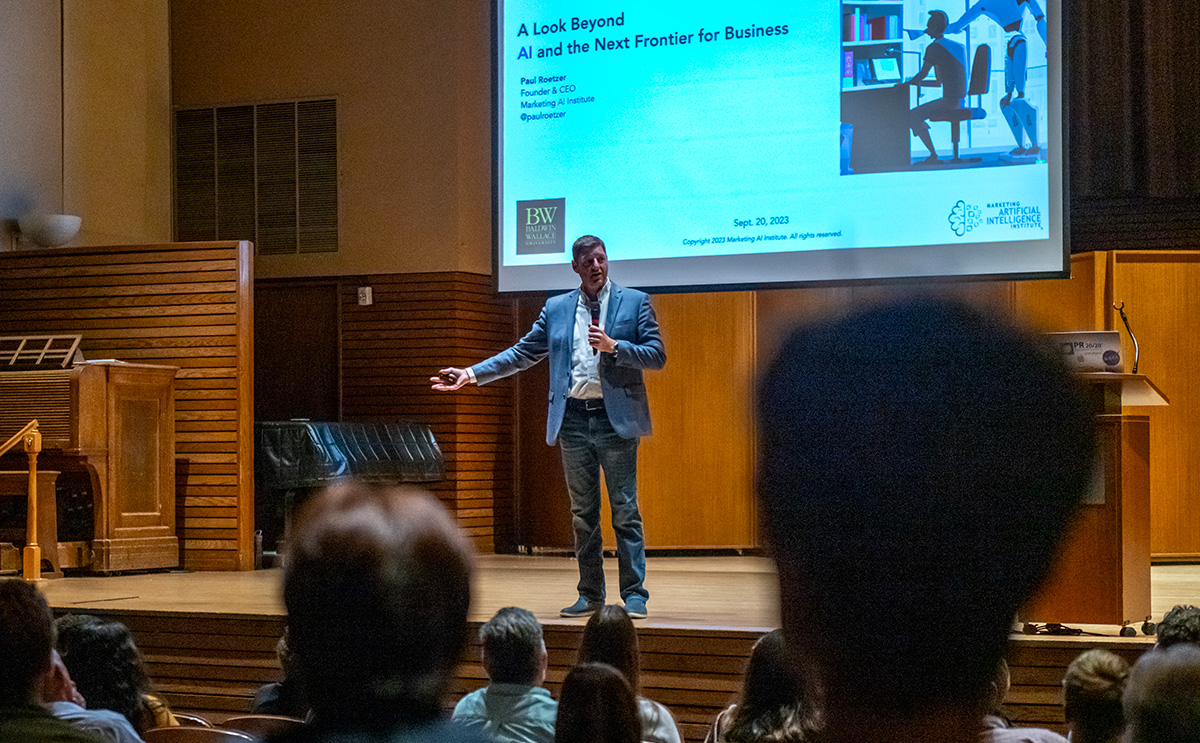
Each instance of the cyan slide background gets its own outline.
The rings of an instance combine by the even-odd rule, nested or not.
[[[570,255],[516,255],[516,201],[566,197],[566,235],[601,234],[615,259],[734,254],[1040,239],[1048,237],[1048,166],[1044,163],[1011,167],[841,176],[839,152],[841,3],[830,0],[663,3],[569,3],[529,0],[504,0],[501,46],[501,259],[505,266],[569,263]],[[960,238],[948,229],[947,216],[960,199],[974,206],[1008,200],[1039,208],[1044,222],[1041,230],[1014,230],[1006,225],[980,225]],[[644,49],[594,51],[537,59],[537,49],[573,40],[592,44],[595,37],[658,36],[676,32],[696,34],[701,27],[722,33],[717,41]],[[560,97],[593,96],[596,102],[553,108],[568,112],[564,118],[522,122],[519,115],[552,109],[520,109],[520,76],[564,75],[576,91]],[[841,237],[794,241],[684,245],[684,238],[842,230]],[[625,25],[588,32],[568,30],[572,15],[592,19],[625,12]],[[785,25],[789,34],[726,41],[723,28]],[[565,19],[568,31],[544,36],[516,36],[520,24],[546,23]],[[788,216],[787,226],[734,228],[733,219]],[[521,45],[533,45],[535,58],[516,60]]]

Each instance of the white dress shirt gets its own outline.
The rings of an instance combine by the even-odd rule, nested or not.
[[[588,341],[588,333],[591,322],[591,310],[582,288],[578,294],[571,360],[571,382],[568,395],[573,398],[584,399],[595,399],[602,398],[602,391],[599,374],[599,355]],[[599,325],[602,331],[605,327],[609,297],[611,293],[610,284],[607,280],[598,294],[599,306]]]

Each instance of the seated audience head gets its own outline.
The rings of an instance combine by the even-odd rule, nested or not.
[[[50,669],[54,638],[54,622],[52,613],[45,600],[33,584],[17,578],[0,578],[0,655],[3,671],[0,675],[0,707],[34,703],[38,701],[43,678]]]
[[[304,719],[308,717],[310,707],[297,671],[295,655],[290,648],[288,640],[288,631],[286,626],[276,645],[276,655],[282,671],[282,679],[278,682],[266,684],[257,690],[251,703],[250,712],[256,714],[277,715]]]
[[[1118,741],[1124,727],[1122,699],[1130,671],[1129,665],[1120,657],[1104,649],[1093,649],[1080,654],[1068,667],[1062,682],[1066,721],[1073,743],[1110,743]]]
[[[42,678],[40,698],[43,704],[63,701],[75,703],[81,707],[86,707],[86,703],[70,676],[69,672],[62,660],[60,653],[55,649],[51,655],[51,666],[49,670]]]
[[[445,509],[431,497],[402,489],[353,484],[327,490],[310,501],[296,520],[284,577],[284,599],[288,611],[289,643],[316,719],[335,727],[383,727],[428,721],[440,716],[453,671],[465,641],[470,589],[471,549]]]
[[[760,741],[774,741],[785,743],[813,740],[821,727],[822,719],[819,702],[819,694],[812,680],[801,675],[795,665],[790,662],[783,634],[780,630],[774,630],[760,638],[753,648],[746,668],[742,693],[723,736],[725,743],[756,743]]]
[[[953,707],[964,718],[986,712],[988,686],[1005,649],[1016,611],[1041,581],[1094,470],[1095,424],[1075,381],[1043,342],[964,304],[938,299],[911,299],[800,329],[792,335],[762,379],[759,394],[759,494],[768,541],[779,570],[783,627],[794,656],[813,666],[825,688],[827,720],[833,731],[835,709],[852,725],[851,706],[896,718]]]
[[[1009,667],[1006,660],[1002,658],[998,663],[990,685],[990,692],[987,698],[987,710],[998,716],[1003,716],[1003,707],[1011,686],[1011,676]]]
[[[1125,743],[1193,743],[1200,740],[1200,649],[1190,644],[1182,643],[1163,649],[1156,649],[1142,655],[1131,671],[1123,699],[1126,726]]]
[[[66,667],[79,692],[92,709],[105,709],[120,713],[140,732],[153,726],[152,714],[147,705],[146,695],[151,693],[152,686],[141,655],[128,628],[116,620],[83,614],[61,616],[57,622],[57,646]]]
[[[554,743],[639,743],[642,733],[636,695],[623,674],[608,664],[584,662],[574,667],[567,675],[560,690]]]
[[[548,659],[541,625],[530,611],[516,607],[507,607],[501,609],[480,628],[483,666],[492,682],[517,684],[531,686],[539,685],[544,681]]]
[[[592,615],[586,623],[578,652],[577,663],[604,663],[620,671],[636,694],[640,690],[639,679],[640,661],[638,639],[632,621],[623,607],[615,604],[608,604]]]
[[[296,662],[295,656],[290,647],[288,639],[288,630],[286,626],[284,630],[276,644],[276,655],[282,671],[283,677],[286,680],[292,679],[296,674],[296,670],[295,666]]]
[[[1165,648],[1180,643],[1187,643],[1200,646],[1200,608],[1190,605],[1177,605],[1168,612],[1157,626],[1156,637],[1157,648]]]

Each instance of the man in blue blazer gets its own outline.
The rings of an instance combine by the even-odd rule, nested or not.
[[[639,438],[652,432],[642,369],[662,369],[666,357],[655,314],[647,294],[609,282],[606,249],[601,239],[586,234],[574,242],[572,268],[581,278],[580,289],[550,298],[530,331],[515,346],[469,368],[445,368],[432,381],[435,390],[456,390],[469,383],[484,384],[517,373],[549,356],[550,384],[546,440],[549,445],[559,444],[571,503],[576,552],[580,573],[577,602],[561,611],[562,616],[588,616],[601,608],[605,599],[600,522],[600,470],[604,472],[616,535],[621,596],[631,618],[646,617],[645,560],[644,537],[636,490],[636,463]]]

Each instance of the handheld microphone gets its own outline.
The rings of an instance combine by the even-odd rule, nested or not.
[[[600,303],[598,299],[594,301],[589,300],[588,303],[591,315],[591,324],[595,326],[599,326],[600,318]],[[598,355],[598,348],[593,346],[593,356]]]

